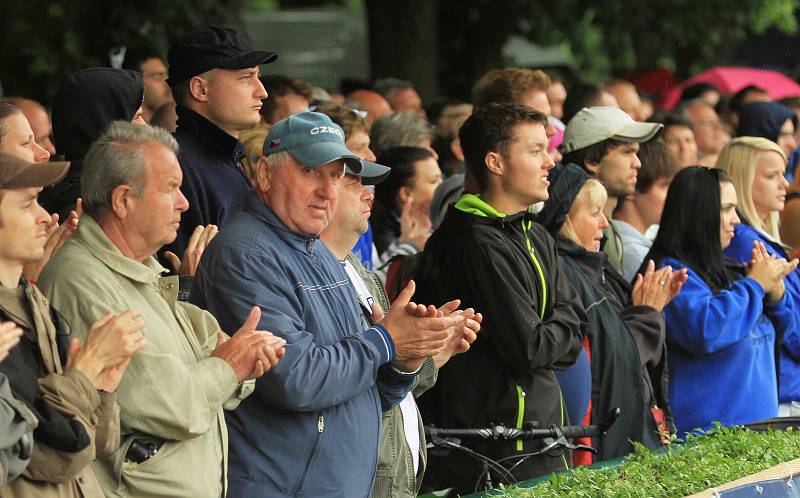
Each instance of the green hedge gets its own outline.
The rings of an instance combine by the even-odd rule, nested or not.
[[[502,487],[496,495],[505,498],[600,497],[618,496],[634,498],[673,497],[685,496],[727,483],[764,470],[787,461],[800,458],[800,431],[781,431],[771,430],[759,432],[737,427],[733,428],[718,427],[704,436],[689,436],[684,444],[674,445],[665,452],[656,454],[640,445],[616,467],[595,469],[584,467],[568,472],[552,475],[548,481],[528,488],[518,487]]]

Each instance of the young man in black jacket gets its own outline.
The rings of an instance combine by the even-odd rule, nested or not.
[[[480,195],[465,194],[447,213],[446,218],[427,243],[416,275],[419,300],[439,304],[459,296],[464,306],[482,310],[484,332],[467,353],[455,357],[440,371],[438,383],[419,400],[425,422],[452,428],[481,427],[496,423],[520,428],[528,421],[537,421],[541,427],[567,423],[561,392],[553,370],[570,367],[579,353],[587,318],[579,300],[561,270],[553,238],[540,226],[534,223],[528,207],[548,198],[548,172],[555,164],[547,153],[546,116],[528,107],[514,104],[493,104],[479,107],[464,124],[459,133],[468,172],[479,187]],[[512,472],[516,479],[526,479],[568,467],[569,455],[523,457],[542,448],[541,441],[465,442],[469,447],[496,460],[504,458],[507,469],[523,459]],[[454,486],[463,492],[471,492],[482,473],[482,464],[457,452],[445,458],[431,458],[428,484],[433,488]],[[501,476],[493,474],[495,485]]]

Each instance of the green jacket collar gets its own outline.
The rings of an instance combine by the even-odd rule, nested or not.
[[[152,257],[148,258],[144,263],[140,263],[122,254],[113,244],[100,226],[92,216],[85,214],[81,219],[74,237],[77,242],[83,245],[100,261],[113,271],[129,279],[146,284],[154,283],[159,277],[161,273],[167,271]]]
[[[465,194],[455,203],[455,208],[461,211],[478,216],[485,217],[503,218],[507,216],[506,213],[503,213],[497,210],[480,198],[480,196],[473,194]]]

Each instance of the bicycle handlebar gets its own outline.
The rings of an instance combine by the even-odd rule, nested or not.
[[[558,438],[562,436],[568,439],[586,437],[598,437],[605,434],[621,413],[618,407],[609,412],[600,424],[585,426],[553,426],[543,429],[522,429],[505,426],[501,424],[490,427],[482,428],[449,429],[432,426],[425,426],[426,436],[431,437],[474,439],[515,440],[532,440],[548,438]]]

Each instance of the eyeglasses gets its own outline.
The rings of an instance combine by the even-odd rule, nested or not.
[[[163,81],[167,79],[168,77],[168,72],[166,71],[159,71],[157,72],[151,72],[143,73],[143,77],[147,78],[151,78],[156,80],[159,81]]]

